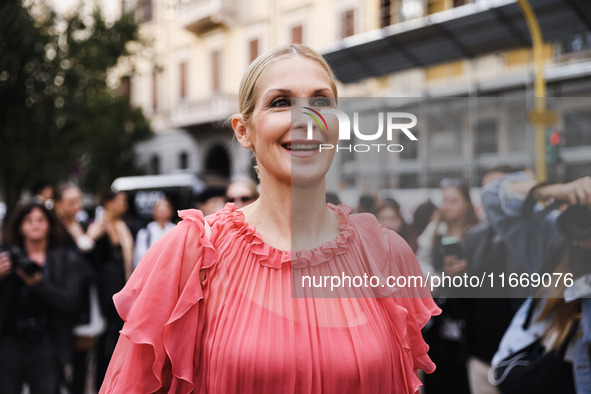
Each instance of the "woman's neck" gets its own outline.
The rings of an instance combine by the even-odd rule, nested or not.
[[[168,223],[168,220],[164,219],[160,219],[158,220],[154,220],[154,222],[158,224],[160,228],[164,229],[165,228],[167,223]]]
[[[45,238],[40,240],[25,240],[24,245],[26,250],[29,255],[33,255],[37,254],[46,253],[46,251],[48,246],[48,242]]]
[[[462,237],[464,232],[465,226],[465,222],[462,218],[457,220],[447,222],[448,229],[447,232],[449,236],[453,236]]]
[[[71,216],[65,215],[61,212],[57,210],[56,211],[56,215],[65,227],[67,228],[75,222],[75,216]]]
[[[260,196],[256,202],[242,209],[247,223],[256,227],[266,243],[280,250],[291,250],[312,249],[327,241],[334,239],[338,233],[338,217],[326,207],[324,182],[310,187],[299,187],[288,184],[280,184],[276,182],[266,182],[262,178]]]
[[[106,221],[115,222],[119,220],[120,218],[120,217],[107,210],[105,210],[104,214],[104,218]]]

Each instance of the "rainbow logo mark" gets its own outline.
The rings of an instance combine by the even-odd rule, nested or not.
[[[326,131],[328,128],[327,124],[325,120],[321,114],[317,111],[311,108],[307,107],[302,107],[314,113],[302,112],[305,114],[313,118],[319,126],[321,131]],[[319,121],[322,120],[322,123]],[[324,123],[324,128],[323,126]]]

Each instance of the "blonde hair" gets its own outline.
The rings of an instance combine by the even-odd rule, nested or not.
[[[337,95],[336,78],[331,68],[322,56],[312,49],[304,45],[298,44],[288,44],[276,48],[262,54],[251,63],[244,74],[241,81],[239,91],[239,110],[245,124],[247,125],[254,111],[259,93],[258,88],[258,83],[261,76],[271,65],[280,60],[291,57],[300,56],[316,62],[327,72],[331,80],[331,88],[336,98]]]
[[[552,287],[550,291],[546,296],[548,297],[540,314],[536,321],[539,322],[548,319],[550,322],[544,334],[544,338],[550,340],[549,350],[556,350],[560,348],[568,338],[570,332],[573,327],[579,323],[582,316],[580,311],[581,305],[581,300],[579,299],[566,303],[564,297],[564,291],[566,287],[565,281],[560,281],[556,287]],[[553,273],[571,273],[575,279],[587,272],[584,259],[579,249],[572,245],[569,245],[564,252],[560,263]],[[538,296],[544,295],[542,286],[538,291]]]

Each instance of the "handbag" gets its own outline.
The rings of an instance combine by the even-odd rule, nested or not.
[[[564,361],[564,357],[569,344],[577,330],[579,324],[573,324],[565,340],[558,349],[551,351],[546,350],[541,337],[529,345],[511,354],[489,370],[488,378],[490,383],[496,385],[502,394],[576,394],[571,363]],[[533,302],[524,326],[531,318],[533,306]]]
[[[98,297],[98,292],[95,284],[89,286],[89,304],[90,310],[89,323],[78,325],[73,328],[73,332],[76,340],[76,348],[80,350],[89,349],[94,342],[94,339],[104,333],[106,326],[106,322],[101,312]]]

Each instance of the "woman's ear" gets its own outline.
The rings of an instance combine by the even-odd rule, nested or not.
[[[253,145],[248,135],[246,125],[241,114],[235,114],[232,118],[232,127],[237,139],[241,146],[245,148],[250,149]]]

